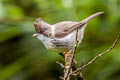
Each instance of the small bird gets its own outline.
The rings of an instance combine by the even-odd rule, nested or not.
[[[36,37],[40,40],[41,40],[43,44],[44,44],[47,49],[55,50],[56,51],[60,53],[67,51],[68,51],[73,48],[75,47],[76,37],[76,32],[78,37],[77,38],[77,39],[79,43],[77,44],[80,44],[83,38],[85,28],[88,22],[89,21],[95,17],[100,15],[104,13],[105,12],[98,12],[88,17],[81,21],[65,21],[59,22],[55,24],[52,25],[47,23],[48,22],[43,21],[41,18],[36,19],[36,21],[34,23],[35,28],[36,32],[32,37]]]

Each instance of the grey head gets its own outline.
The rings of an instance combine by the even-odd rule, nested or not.
[[[38,34],[45,34],[43,35],[48,36],[49,32],[51,31],[50,27],[51,25],[46,22],[41,19],[43,18],[39,18],[35,20],[37,21],[34,22],[34,25],[36,33],[32,35],[32,37],[36,37],[40,35]]]

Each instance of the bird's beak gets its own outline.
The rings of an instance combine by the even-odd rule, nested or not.
[[[40,35],[36,33],[31,36],[33,37],[38,37]]]

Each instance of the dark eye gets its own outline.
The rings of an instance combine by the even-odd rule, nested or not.
[[[48,28],[43,28],[41,32],[45,32],[47,29]]]

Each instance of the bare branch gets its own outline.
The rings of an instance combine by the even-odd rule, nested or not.
[[[72,66],[73,62],[74,64],[74,59],[77,48],[78,44],[78,39],[77,41],[78,37],[78,30],[76,31],[76,35],[75,46],[73,50],[72,48],[73,53],[72,54],[70,58],[69,56],[70,61],[69,62],[68,68],[67,66],[65,73],[64,71],[64,76],[63,80],[69,80],[70,76],[69,73],[70,75],[70,70]],[[69,54],[67,52],[66,56],[67,54],[69,55],[71,54]],[[64,57],[67,58],[69,58],[68,57]],[[66,60],[65,62],[67,63]]]
[[[96,56],[90,61],[86,64],[74,71],[70,73],[70,75],[74,74],[80,71],[85,68],[89,65],[96,61],[96,59],[97,59],[111,51],[115,46],[119,40],[120,38],[120,31],[116,40],[115,40],[113,44],[109,49],[104,52],[99,54]]]
[[[58,64],[63,68],[65,68],[65,67],[61,62],[57,61],[55,62]]]

